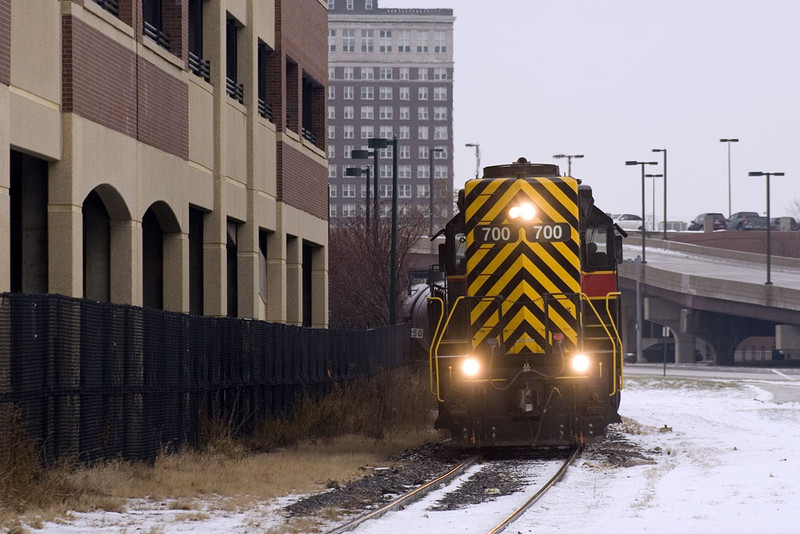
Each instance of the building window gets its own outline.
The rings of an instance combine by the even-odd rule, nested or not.
[[[448,78],[447,68],[434,68],[434,80],[447,80]]]
[[[203,59],[203,0],[189,0],[189,53],[188,58],[189,70],[209,83],[210,79],[210,62]]]
[[[418,139],[423,140],[427,140],[429,135],[429,131],[427,126],[419,126],[418,129]]]
[[[344,184],[342,187],[342,198],[355,198],[356,194],[355,193],[355,185],[351,184]]]
[[[329,197],[332,198],[336,198],[337,196],[337,186],[332,184],[329,184]]]
[[[416,35],[417,37],[417,53],[428,53],[428,33],[426,32],[418,31]]]
[[[411,53],[411,44],[410,46],[411,38],[411,31],[398,31],[398,52],[403,53]]]
[[[429,100],[428,99],[428,88],[426,87],[419,87],[418,90],[418,100],[423,101]]]
[[[433,101],[446,101],[448,92],[446,87],[434,87],[433,94]]]
[[[411,194],[412,188],[411,184],[398,184],[398,198],[411,198]]]
[[[392,120],[393,118],[393,107],[391,106],[381,106],[380,109],[380,113],[379,118],[382,120]]]
[[[407,106],[401,106],[399,109],[399,116],[400,120],[410,120],[410,108]],[[402,133],[402,128],[401,131]]]
[[[406,67],[402,67],[400,68],[399,69],[399,79],[402,80],[410,80],[410,68]]]
[[[380,46],[379,51],[382,53],[390,53],[392,50],[392,30],[380,30]]]
[[[346,0],[346,9],[349,10],[353,10],[354,6],[354,0]]]
[[[391,80],[392,78],[392,70],[394,70],[390,67],[380,67],[379,70],[379,76],[381,80]]]
[[[336,91],[335,90],[335,86],[329,85],[328,88],[328,99],[331,100],[335,100],[335,95]]]
[[[346,139],[353,139],[354,137],[354,126],[352,125],[347,125],[343,126],[343,138]]]
[[[418,80],[428,80],[429,78],[429,69],[427,68],[419,68],[417,72],[418,74]]]
[[[343,109],[343,118],[346,119],[354,119],[354,106],[344,106]]]
[[[373,30],[361,30],[361,52],[370,53],[374,51],[374,45]]]
[[[434,170],[434,178],[437,179],[443,179],[448,177],[448,170],[446,166],[435,165]]]
[[[335,218],[337,213],[337,206],[334,204],[330,204],[329,207],[329,218]],[[332,1],[334,0],[330,0],[328,1]]]
[[[342,216],[345,217],[355,217],[356,215],[356,205],[354,204],[343,204],[342,207]]]
[[[410,179],[412,175],[411,166],[412,165],[399,165],[398,168],[398,178],[401,179]]]
[[[374,69],[370,67],[361,67],[360,72],[362,81],[363,80],[373,80],[374,78]]]
[[[354,78],[354,67],[344,67],[343,70],[343,79],[348,80],[353,80]]]
[[[438,126],[434,128],[434,140],[448,140],[448,130],[447,126]]]
[[[393,137],[393,127],[390,125],[384,125],[380,126],[380,138],[385,139],[392,139]],[[390,153],[389,151],[390,155],[389,157],[391,157],[391,150]]]
[[[410,99],[410,88],[408,87],[400,87],[399,90],[399,99],[402,100],[409,101]]]
[[[335,110],[336,110],[335,106],[328,106],[328,119],[331,120],[335,119]]]
[[[226,79],[226,90],[228,95],[243,104],[243,86],[238,83],[238,40],[239,26],[236,20],[229,16],[226,25],[226,58],[227,62]]]
[[[268,100],[268,85],[267,74],[269,58],[273,52],[265,43],[259,40],[257,52],[258,54],[258,70],[257,74],[258,92],[258,100],[257,102],[259,115],[271,121],[273,120],[273,109],[271,104]]]
[[[362,86],[361,89],[360,93],[362,101],[363,100],[373,100],[374,98],[374,87],[368,86]]]
[[[434,152],[434,159],[436,159],[443,160],[448,158],[447,153],[447,147],[443,146],[438,146],[434,148],[438,149]]]
[[[365,0],[365,9],[368,10],[372,10],[373,8],[373,0]]]
[[[447,120],[447,107],[441,106],[435,106],[434,109],[434,120],[441,121],[443,120]]]
[[[354,52],[355,48],[355,30],[351,29],[342,29],[342,52],[349,53]]]
[[[170,51],[170,37],[163,32],[162,0],[142,0],[143,34],[154,41],[160,46]]]
[[[329,30],[328,42],[329,52],[336,52],[336,30]]]
[[[354,98],[354,87],[352,86],[344,86],[343,89],[343,99],[346,100],[353,100]]]
[[[328,159],[334,159],[335,157],[336,149],[335,151],[336,145],[332,144],[328,144]]]
[[[406,145],[400,145],[398,148],[398,158],[401,159],[410,159],[410,146]]]
[[[336,78],[336,71],[335,67],[329,67],[328,70],[328,79],[331,80],[335,80]]]
[[[335,139],[335,126],[333,125],[328,125],[328,139]]]
[[[352,155],[352,150],[353,152],[354,146],[352,145],[344,145],[343,148],[343,157],[346,159],[351,159]],[[352,128],[351,126],[351,130],[352,132]]]
[[[429,169],[428,165],[418,165],[417,168],[417,178],[420,179],[428,179],[430,178]]]
[[[373,126],[361,126],[360,131],[360,135],[361,139],[369,139],[374,138],[374,130]]]
[[[410,139],[410,127],[408,126],[400,126],[399,129],[399,139]]]
[[[391,87],[380,87],[379,90],[379,99],[382,100],[392,100],[393,96],[393,92]]]
[[[366,120],[370,120],[374,119],[374,106],[362,106],[360,109],[360,118]]]
[[[327,2],[328,10],[332,10],[334,9],[335,1],[336,0],[327,0]]]
[[[360,185],[360,198],[365,198],[366,196],[366,185]]]
[[[434,34],[434,53],[446,53],[447,49],[446,44],[446,35],[444,31],[435,31]]]
[[[379,186],[380,198],[390,198],[392,195],[392,184],[380,184]],[[382,166],[381,171],[381,178],[391,178],[391,166]],[[388,171],[384,177],[384,168],[388,168]]]
[[[427,184],[423,185],[417,185],[417,198],[429,198],[430,190],[430,186]]]
[[[421,159],[427,159],[429,156],[429,149],[427,145],[421,145],[423,146],[419,146],[418,153],[418,157]]]
[[[429,120],[429,108],[426,106],[421,106],[423,107],[418,107],[418,120]]]
[[[328,178],[336,178],[336,165],[332,164],[328,164]]]

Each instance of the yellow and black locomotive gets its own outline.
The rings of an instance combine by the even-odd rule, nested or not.
[[[522,158],[513,164],[485,167],[483,178],[468,181],[459,196],[458,212],[442,231],[446,239],[439,249],[439,265],[446,283],[431,286],[427,315],[430,322],[429,354],[431,389],[439,404],[437,427],[448,429],[457,443],[479,446],[525,445],[546,447],[568,445],[605,434],[606,424],[619,421],[618,409],[622,384],[622,348],[618,322],[617,262],[621,260],[621,240],[611,219],[595,206],[590,188],[573,177],[559,176],[558,165],[532,164]]]

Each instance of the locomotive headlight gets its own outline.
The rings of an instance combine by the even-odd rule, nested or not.
[[[518,206],[514,206],[509,209],[508,215],[510,219],[518,219],[520,218],[527,221],[533,220],[536,214],[535,208],[531,203],[526,203]]]
[[[462,364],[462,370],[464,374],[470,377],[473,377],[477,375],[480,369],[480,365],[477,359],[471,357],[464,360]]]
[[[588,369],[590,365],[590,361],[589,357],[584,354],[579,353],[572,357],[571,363],[573,370],[579,373],[585,373]]]

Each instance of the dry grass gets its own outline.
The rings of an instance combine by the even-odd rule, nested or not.
[[[66,465],[53,469],[42,469],[37,462],[35,445],[20,435],[6,436],[6,442],[0,442],[0,528],[12,529],[58,519],[73,511],[106,510],[125,511],[127,499],[140,498],[166,502],[171,509],[187,511],[181,516],[190,521],[202,516],[200,501],[215,500],[215,507],[236,510],[250,509],[260,502],[284,495],[322,490],[328,482],[352,480],[364,474],[363,466],[383,464],[390,455],[438,438],[432,430],[433,401],[427,390],[427,374],[399,370],[385,373],[373,379],[335,389],[333,393],[320,401],[302,399],[292,421],[263,421],[253,435],[242,439],[233,439],[225,425],[208,424],[203,449],[160,455],[153,465],[122,461],[110,461],[88,468],[76,468]]]

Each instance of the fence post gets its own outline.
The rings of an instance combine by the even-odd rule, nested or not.
[[[49,330],[48,357],[53,359],[51,369],[55,369],[54,383],[59,394],[56,398],[56,420],[55,424],[56,442],[55,457],[74,457],[80,454],[80,423],[81,405],[80,396],[81,374],[81,330],[82,310],[81,301],[66,297],[49,299]]]

